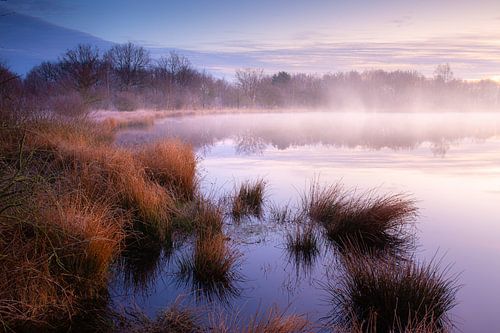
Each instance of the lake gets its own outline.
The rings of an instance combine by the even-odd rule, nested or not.
[[[272,112],[268,113],[196,115],[160,119],[150,128],[120,130],[116,144],[132,147],[168,137],[175,137],[192,144],[199,157],[199,173],[203,192],[215,196],[231,192],[242,181],[263,178],[267,183],[266,206],[283,205],[297,206],[304,191],[314,179],[331,184],[342,182],[347,187],[363,191],[374,189],[381,193],[405,192],[417,200],[419,215],[416,224],[417,248],[414,254],[417,260],[441,259],[443,265],[452,264],[451,273],[459,273],[458,280],[462,286],[457,295],[457,306],[453,309],[452,318],[458,329],[467,332],[500,331],[500,286],[500,144],[500,115],[493,113],[383,113]],[[235,310],[244,318],[275,304],[289,313],[307,313],[310,319],[317,320],[328,314],[329,309],[327,295],[320,285],[330,271],[335,269],[335,256],[323,245],[318,256],[306,267],[302,267],[288,255],[285,246],[286,227],[267,222],[265,218],[247,220],[239,223],[229,222],[226,227],[233,244],[242,254],[234,284],[229,292],[212,297],[196,293],[189,282],[181,281],[176,274],[176,257],[186,251],[189,245],[180,244],[172,255],[159,254],[145,283],[137,288],[119,273],[112,285],[115,301],[119,303],[136,304],[153,314],[183,294],[191,302]]]

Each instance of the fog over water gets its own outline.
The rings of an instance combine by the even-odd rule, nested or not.
[[[418,244],[416,258],[426,260],[444,256],[443,264],[453,263],[452,272],[460,272],[459,281],[462,285],[452,317],[459,330],[466,331],[500,331],[500,319],[497,314],[500,307],[500,291],[497,286],[500,276],[498,236],[500,232],[499,210],[500,194],[500,115],[492,113],[332,113],[322,112],[292,113],[274,113],[198,115],[162,119],[149,129],[125,129],[118,134],[117,144],[131,147],[167,137],[175,137],[191,143],[197,150],[200,159],[199,171],[205,193],[231,191],[236,182],[262,177],[269,183],[267,202],[296,204],[308,183],[316,177],[325,183],[343,182],[349,187],[364,190],[376,188],[382,192],[402,192],[411,194],[417,201],[420,213],[416,224]],[[276,304],[290,307],[291,312],[310,313],[313,320],[325,315],[324,294],[317,282],[323,279],[326,270],[331,269],[331,256],[323,250],[309,270],[302,272],[289,261],[283,249],[283,231],[263,221],[251,220],[248,225],[231,225],[235,239],[246,240],[236,243],[243,254],[243,262],[239,270],[242,279],[236,282],[235,289],[240,291],[231,295],[227,301],[244,314],[253,314],[256,308]],[[140,303],[155,311],[182,290],[189,293],[189,288],[175,283],[169,273],[159,273],[160,277],[152,283],[155,291],[138,297]]]

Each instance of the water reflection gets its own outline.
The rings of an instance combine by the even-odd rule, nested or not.
[[[378,150],[386,148],[397,150],[412,150],[429,141],[431,151],[434,155],[444,157],[453,144],[459,143],[462,139],[486,139],[500,134],[500,117],[494,114],[482,113],[467,114],[461,113],[438,113],[420,114],[402,113],[398,114],[336,113],[308,112],[310,113],[279,113],[188,116],[183,118],[165,119],[159,122],[151,130],[124,130],[119,135],[118,140],[120,144],[139,144],[168,136],[177,137],[192,144],[198,148],[206,148],[228,139],[232,140],[235,152],[239,154],[261,154],[268,146],[282,151],[292,147],[319,144],[329,146]]]

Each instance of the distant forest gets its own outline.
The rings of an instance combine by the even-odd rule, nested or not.
[[[320,75],[282,72],[266,75],[262,69],[242,69],[235,72],[234,80],[229,81],[195,68],[187,58],[174,51],[154,61],[145,48],[129,43],[115,46],[103,53],[92,45],[79,45],[63,54],[57,62],[44,62],[34,68],[23,78],[13,73],[5,65],[0,65],[0,108],[23,112],[54,112],[66,115],[81,115],[93,109],[103,109],[129,111],[139,109],[155,109],[159,110],[178,109],[251,108],[308,108],[338,110],[401,111],[440,111],[444,110],[465,111],[500,111],[500,86],[497,82],[486,80],[472,82],[455,78],[449,65],[443,64],[437,66],[433,77],[429,78],[415,71],[389,71],[379,70],[340,72]]]

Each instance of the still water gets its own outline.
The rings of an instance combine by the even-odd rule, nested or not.
[[[233,191],[235,184],[248,179],[263,178],[268,182],[267,205],[297,205],[306,186],[317,177],[323,183],[343,182],[347,187],[363,190],[376,189],[381,193],[408,192],[417,200],[418,209],[416,259],[429,260],[437,256],[445,264],[452,263],[452,272],[459,273],[459,282],[462,286],[457,295],[458,305],[453,309],[452,318],[459,330],[466,332],[500,332],[500,115],[492,113],[402,113],[382,114],[308,112],[304,113],[272,113],[199,115],[161,119],[149,129],[127,129],[119,132],[117,144],[134,146],[168,137],[175,137],[193,144],[199,157],[199,172],[204,193],[225,193]],[[179,245],[172,255],[160,254],[158,260],[153,260],[151,272],[139,286],[130,282],[135,278],[118,277],[113,286],[116,302],[137,304],[152,314],[169,304],[180,294],[196,303],[236,310],[242,318],[275,304],[291,313],[307,314],[312,321],[324,317],[329,311],[327,295],[320,286],[328,271],[335,270],[335,261],[330,252],[323,247],[317,257],[308,267],[302,267],[286,253],[284,228],[262,220],[252,219],[240,224],[229,223],[227,227],[234,245],[242,254],[234,283],[227,293],[214,297],[201,297],[188,281],[182,281],[176,273],[176,253],[183,253],[189,245]]]

